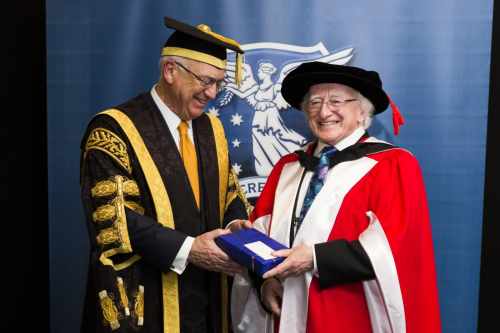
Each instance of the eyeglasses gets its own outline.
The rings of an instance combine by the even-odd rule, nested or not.
[[[314,98],[310,100],[307,102],[308,110],[312,112],[316,112],[320,110],[322,107],[324,102],[326,102],[326,104],[330,109],[343,107],[346,104],[350,102],[356,101],[359,100],[354,98],[342,100],[336,99],[324,100],[320,98]]]
[[[224,80],[217,80],[211,77],[205,76],[200,76],[196,74],[180,63],[176,61],[175,60],[175,64],[176,64],[190,74],[196,79],[198,80],[203,88],[206,89],[210,87],[215,84],[216,88],[216,92],[219,93],[221,90],[222,92]]]

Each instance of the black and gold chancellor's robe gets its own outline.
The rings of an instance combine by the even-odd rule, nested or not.
[[[251,207],[247,202],[230,165],[226,140],[221,123],[217,118],[205,114],[192,121],[194,141],[197,152],[200,183],[200,210],[197,206],[179,151],[161,114],[149,93],[145,93],[117,107],[98,114],[88,125],[81,147],[81,194],[87,221],[91,248],[87,289],[81,332],[225,332],[228,328],[227,280],[224,275],[204,270],[189,264],[180,276],[169,269],[187,235],[195,237],[207,231],[222,227],[235,218],[246,218]]]

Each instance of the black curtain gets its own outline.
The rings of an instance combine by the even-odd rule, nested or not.
[[[0,190],[2,202],[0,230],[2,285],[2,332],[49,332],[48,297],[48,247],[47,170],[46,90],[45,1],[8,1],[3,12],[4,36],[2,40],[4,57],[3,63],[6,80],[6,85],[2,91],[3,98],[0,121],[2,125],[1,133],[3,146]]]
[[[498,1],[494,3],[493,16],[492,41],[491,56],[489,109],[488,116],[487,139],[484,202],[481,267],[479,306],[478,327],[478,332],[490,332],[498,330],[498,296],[500,292],[498,277],[494,272],[500,256],[500,189],[500,116],[500,5]]]

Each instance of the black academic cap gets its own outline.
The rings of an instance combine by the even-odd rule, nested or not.
[[[162,52],[162,56],[179,56],[210,64],[221,69],[226,69],[227,48],[236,52],[236,74],[235,76],[237,84],[240,81],[242,73],[242,66],[243,60],[241,56],[244,52],[237,41],[216,33],[212,31],[208,25],[202,24],[195,27],[168,17],[164,17],[164,22],[167,27],[175,30],[165,43]]]
[[[378,72],[363,69],[358,67],[325,63],[321,62],[304,62],[288,74],[282,82],[281,91],[283,97],[293,108],[300,109],[303,98],[309,90],[311,86],[323,83],[336,83],[348,86],[358,91],[372,103],[375,108],[374,114],[380,113],[386,110],[389,105],[391,106],[394,132],[398,136],[400,125],[404,125],[404,119],[400,113],[399,109],[382,87],[382,82]]]
[[[305,62],[289,73],[282,82],[281,92],[285,100],[295,108],[300,109],[300,105],[304,96],[309,90],[311,86],[322,83],[339,83],[350,87],[358,91],[372,102],[375,108],[375,114],[383,112],[389,105],[389,99],[382,87],[382,82],[378,73],[374,71],[370,71],[357,67],[319,62]]]

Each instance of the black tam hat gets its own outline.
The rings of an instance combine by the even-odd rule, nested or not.
[[[358,91],[374,105],[375,109],[374,114],[382,113],[391,104],[394,130],[396,136],[399,132],[399,126],[403,124],[404,120],[397,107],[383,89],[381,80],[377,71],[371,71],[352,66],[331,64],[320,62],[307,62],[301,64],[287,75],[282,82],[281,92],[285,100],[293,107],[300,110],[300,104],[311,86],[322,83],[336,83],[348,86]]]
[[[162,56],[179,56],[206,63],[214,66],[220,69],[226,69],[227,50],[231,50],[236,52],[236,68],[235,79],[238,84],[242,76],[242,66],[243,62],[242,55],[244,52],[241,48],[239,43],[234,40],[216,33],[212,31],[208,25],[202,24],[195,27],[168,17],[164,17],[164,22],[166,26],[175,30],[166,42],[162,50]]]

